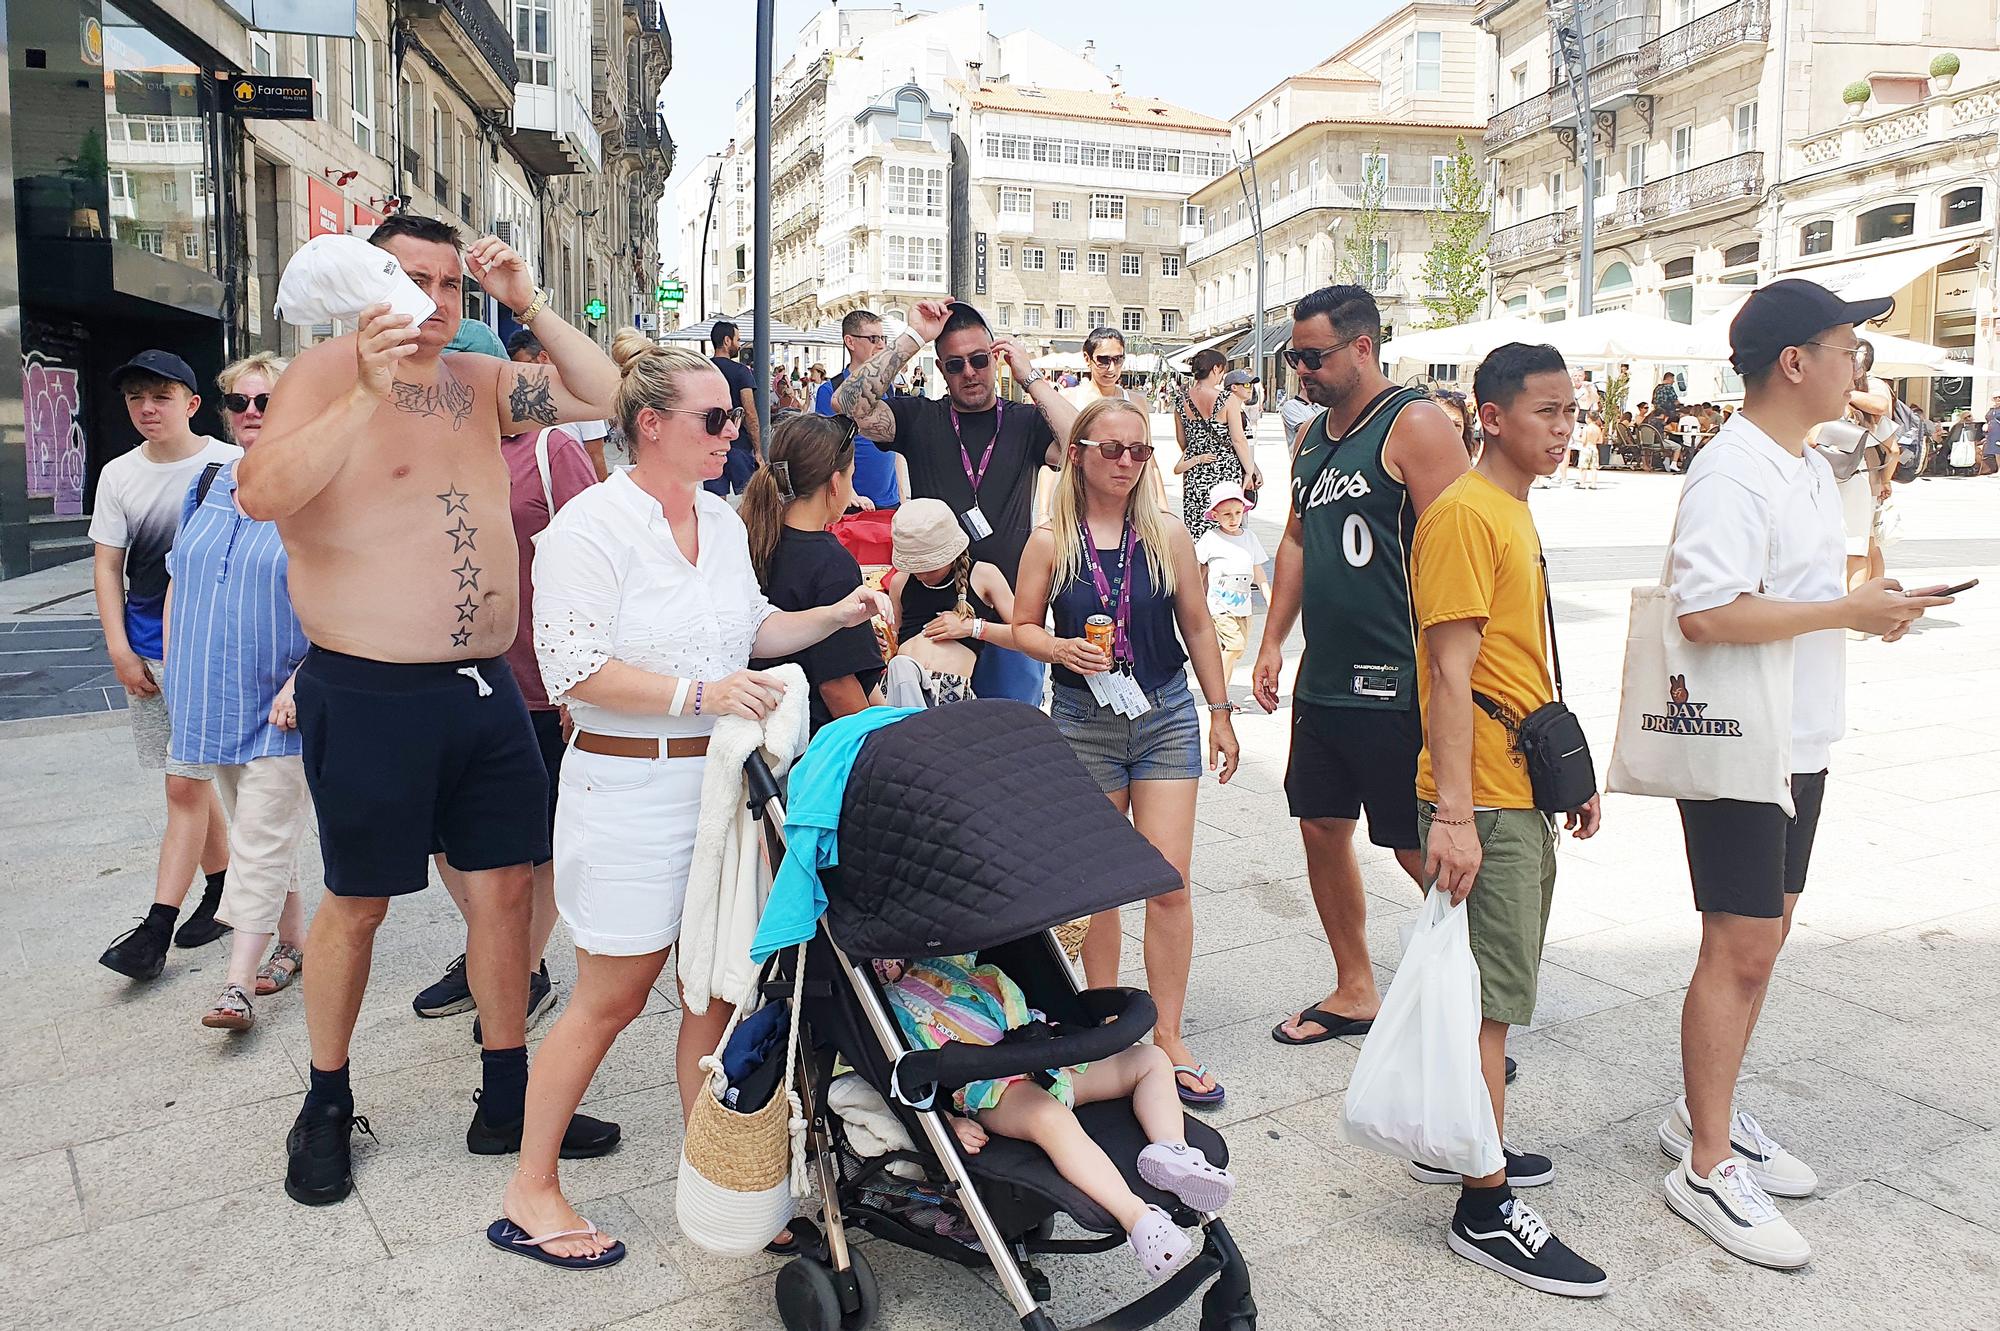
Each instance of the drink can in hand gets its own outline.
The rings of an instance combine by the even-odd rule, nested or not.
[[[1115,636],[1115,623],[1111,616],[1103,614],[1096,614],[1087,618],[1084,628],[1085,640],[1100,650],[1108,657],[1113,656]]]

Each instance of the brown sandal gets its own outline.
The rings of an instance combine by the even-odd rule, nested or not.
[[[255,991],[258,997],[267,996],[288,987],[302,968],[303,950],[292,944],[280,942],[274,948],[270,956],[255,974]]]

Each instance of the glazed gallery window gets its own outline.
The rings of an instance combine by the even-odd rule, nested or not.
[[[1003,216],[1011,216],[1030,220],[1033,215],[1033,190],[1026,188],[1002,186],[999,191],[998,201],[999,205],[998,211]]]
[[[886,171],[886,208],[891,215],[930,217],[943,217],[944,173],[941,168],[904,167],[891,164]]]
[[[191,185],[207,179],[211,170],[210,120],[204,111],[199,64],[149,29],[109,4],[102,9],[105,170],[129,203],[96,220],[103,234],[118,243],[213,273],[217,260],[212,211],[204,192]]]
[[[1124,221],[1126,216],[1126,201],[1124,195],[1108,194],[1093,194],[1090,198],[1090,217],[1094,220],[1111,220]]]
[[[515,53],[520,82],[541,87],[551,86],[553,78],[552,0],[513,0],[513,29]]]
[[[885,281],[910,285],[943,284],[943,240],[939,237],[909,237],[890,235],[885,238]]]
[[[1027,161],[1113,170],[1188,175],[1207,180],[1231,166],[1227,153],[1140,145],[1128,145],[1036,135],[988,132],[983,135],[983,150],[988,156],[1005,161]]]

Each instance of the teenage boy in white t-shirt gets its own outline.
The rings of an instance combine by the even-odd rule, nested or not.
[[[1661,1146],[1678,1163],[1663,1181],[1667,1204],[1735,1256],[1767,1267],[1794,1268],[1811,1260],[1810,1245],[1771,1203],[1769,1195],[1807,1196],[1818,1186],[1815,1172],[1770,1138],[1748,1113],[1731,1113],[1736,1078],[1804,883],[1825,786],[1829,747],[1843,732],[1844,629],[1898,639],[1927,608],[1950,603],[1879,578],[1846,591],[1841,503],[1829,465],[1804,442],[1813,426],[1842,414],[1855,371],[1858,323],[1883,317],[1894,305],[1890,298],[1847,303],[1812,282],[1788,278],[1754,291],[1730,326],[1732,364],[1745,381],[1745,404],[1695,458],[1683,488],[1671,561],[1671,588],[1682,632],[1690,642],[1758,644],[1792,641],[1794,666],[1791,743],[1793,818],[1775,804],[1720,800],[1679,802],[1696,907],[1702,913],[1702,944],[1681,1017],[1684,1095],[1658,1129]]]
[[[105,465],[99,477],[89,535],[95,544],[94,581],[99,616],[118,681],[127,690],[129,714],[141,767],[165,772],[167,822],[159,857],[153,906],[138,927],[116,939],[100,958],[101,964],[134,980],[152,980],[163,970],[169,939],[198,863],[207,877],[203,900],[171,940],[183,948],[201,946],[229,931],[214,920],[228,859],[226,827],[210,769],[170,759],[171,719],[160,685],[168,591],[167,559],[189,491],[206,466],[242,457],[242,448],[192,431],[190,421],[200,404],[194,372],[181,357],[162,350],[145,350],[111,377],[143,442]]]

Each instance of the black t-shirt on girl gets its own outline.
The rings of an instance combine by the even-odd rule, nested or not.
[[[858,563],[830,532],[808,532],[784,528],[763,590],[774,608],[786,611],[806,610],[838,602],[863,583]],[[813,733],[833,718],[819,691],[821,684],[853,674],[865,692],[872,689],[884,673],[883,651],[871,622],[838,630],[814,645],[786,657],[752,659],[749,667],[762,671],[787,661],[800,665],[811,688],[810,723]]]

